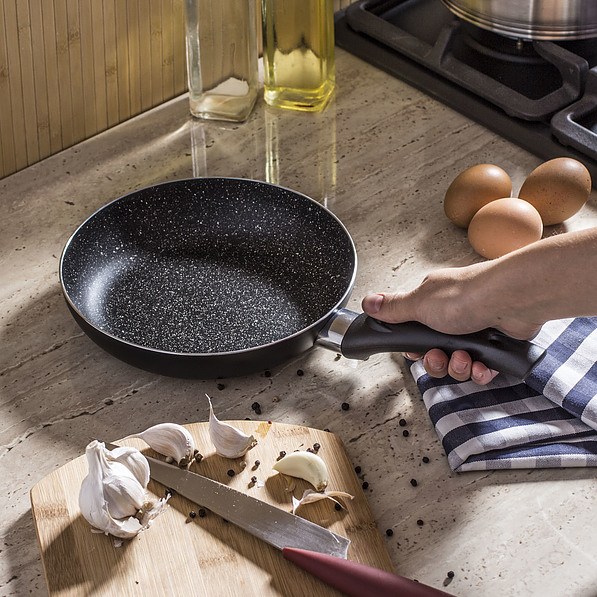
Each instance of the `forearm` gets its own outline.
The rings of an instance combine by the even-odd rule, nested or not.
[[[490,262],[486,262],[486,271],[476,279],[483,288],[481,292],[488,303],[488,312],[495,313],[497,320],[493,325],[508,328],[508,321],[527,321],[534,324],[539,324],[549,320],[567,317],[597,315],[597,227],[550,237]]]

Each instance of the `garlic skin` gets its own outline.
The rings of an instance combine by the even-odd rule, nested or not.
[[[149,526],[153,520],[164,508],[167,498],[163,498],[154,502],[148,500],[146,488],[136,476],[149,479],[149,465],[141,453],[137,451],[140,456],[133,454],[134,448],[117,449],[112,452],[106,449],[104,443],[94,440],[86,447],[86,456],[89,470],[81,485],[79,496],[79,508],[84,518],[96,529],[122,539],[130,539]],[[126,462],[133,463],[131,468],[127,467]]]
[[[181,425],[173,423],[162,423],[153,426],[138,434],[133,435],[129,437],[142,438],[153,450],[168,457],[172,457],[180,466],[185,466],[190,463],[194,455],[195,447],[193,438],[189,431]]]
[[[274,464],[272,468],[280,473],[300,478],[310,483],[319,492],[323,491],[327,486],[329,478],[327,467],[322,458],[313,452],[302,451],[299,451],[288,454]]]
[[[206,394],[209,404],[210,411],[209,420],[209,435],[217,454],[224,457],[232,459],[242,457],[248,450],[256,445],[257,441],[253,435],[248,435],[228,423],[224,422],[218,420],[214,413],[210,397]]]
[[[292,510],[292,514],[296,514],[298,508],[306,504],[313,503],[321,500],[322,499],[329,499],[340,506],[341,508],[345,509],[345,506],[335,498],[341,498],[349,500],[355,499],[352,495],[342,491],[331,491],[317,492],[309,489],[305,490],[300,500],[292,496],[292,502],[293,506]]]

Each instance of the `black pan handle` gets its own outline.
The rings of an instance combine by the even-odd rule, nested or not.
[[[410,322],[394,324],[383,323],[362,313],[354,318],[345,332],[341,342],[341,352],[345,357],[355,359],[365,359],[374,354],[385,352],[412,352],[423,353],[432,348],[439,348],[449,354],[459,349],[467,351],[475,361],[481,361],[492,369],[524,379],[545,354],[545,350],[530,342],[512,338],[495,329],[486,329],[476,333],[460,335],[451,335],[436,331],[418,322]]]

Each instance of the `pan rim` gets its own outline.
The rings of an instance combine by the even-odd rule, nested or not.
[[[78,317],[99,334],[115,342],[143,351],[153,354],[179,358],[203,358],[247,355],[255,351],[264,350],[289,341],[306,333],[310,330],[321,328],[332,315],[345,305],[353,290],[358,266],[358,258],[355,243],[343,222],[329,209],[308,195],[284,186],[256,179],[239,177],[211,176],[204,177],[175,179],[145,186],[131,191],[108,202],[96,210],[77,226],[65,243],[59,262],[59,277],[62,293],[68,305]],[[350,280],[345,291],[342,296],[327,313],[309,325],[289,335],[272,342],[233,351],[213,352],[180,352],[161,349],[135,343],[103,330],[85,316],[75,304],[67,291],[63,274],[64,261],[70,246],[81,230],[102,212],[115,204],[126,200],[132,196],[147,190],[154,189],[171,184],[193,183],[202,180],[211,181],[241,181],[275,188],[298,196],[310,202],[329,216],[338,224],[348,240],[354,263]]]

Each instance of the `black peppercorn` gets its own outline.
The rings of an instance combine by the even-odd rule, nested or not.
[[[321,447],[319,443],[314,443],[313,448],[313,450],[317,452],[318,450],[319,452],[320,447]]]
[[[298,369],[297,372],[297,376],[302,376],[304,375],[304,371],[302,369]]]
[[[424,521],[422,519],[418,519],[417,521],[417,525],[419,526],[423,526],[424,525]]]
[[[206,516],[206,510],[202,508],[201,507],[198,511],[198,516],[202,518]]]
[[[403,427],[407,425],[407,423],[405,419],[403,418],[402,417],[399,421],[399,425]]]
[[[369,487],[369,483],[366,481],[362,483],[362,487],[363,489],[367,489]]]
[[[264,376],[267,377],[271,377],[272,374],[271,371],[267,370],[264,372]]]
[[[451,579],[454,578],[455,574],[454,571],[448,571],[447,576],[447,577]]]
[[[217,384],[217,389],[221,391],[225,389],[226,386],[224,384],[220,383]]]
[[[409,431],[405,429],[404,431],[403,429],[403,435],[404,437],[408,437],[409,435]]]
[[[279,460],[286,456],[286,452],[284,451],[280,451],[279,455],[277,459],[278,460]]]
[[[347,402],[343,402],[341,406],[342,410],[346,411],[349,410],[350,406]]]
[[[198,514],[194,511],[190,511],[189,513],[189,517],[192,519],[194,519],[197,515]]]
[[[203,455],[197,451],[195,455],[194,456],[195,461],[198,463],[200,463],[202,460],[203,459]]]
[[[429,463],[430,461],[430,459],[426,456],[425,455],[422,459],[423,463]]]
[[[254,464],[253,469],[257,469],[260,465],[261,464],[259,460],[255,460]]]
[[[361,467],[362,466],[356,466],[354,469],[356,474],[360,474],[362,470]]]
[[[251,477],[251,481],[254,485],[257,481],[257,477],[256,476],[253,476]]]
[[[392,535],[394,534],[392,529],[390,528],[385,531],[385,532],[388,537],[394,536]]]
[[[414,478],[410,480],[410,484],[414,487],[415,487],[419,484],[418,483]]]
[[[342,510],[342,506],[338,503],[337,502],[334,506],[336,511],[338,511]]]
[[[230,478],[231,477],[235,476],[235,471],[233,469],[229,469],[227,472],[227,474]]]
[[[255,410],[253,411],[260,409],[260,406],[259,402],[253,402],[251,406],[252,410]]]

